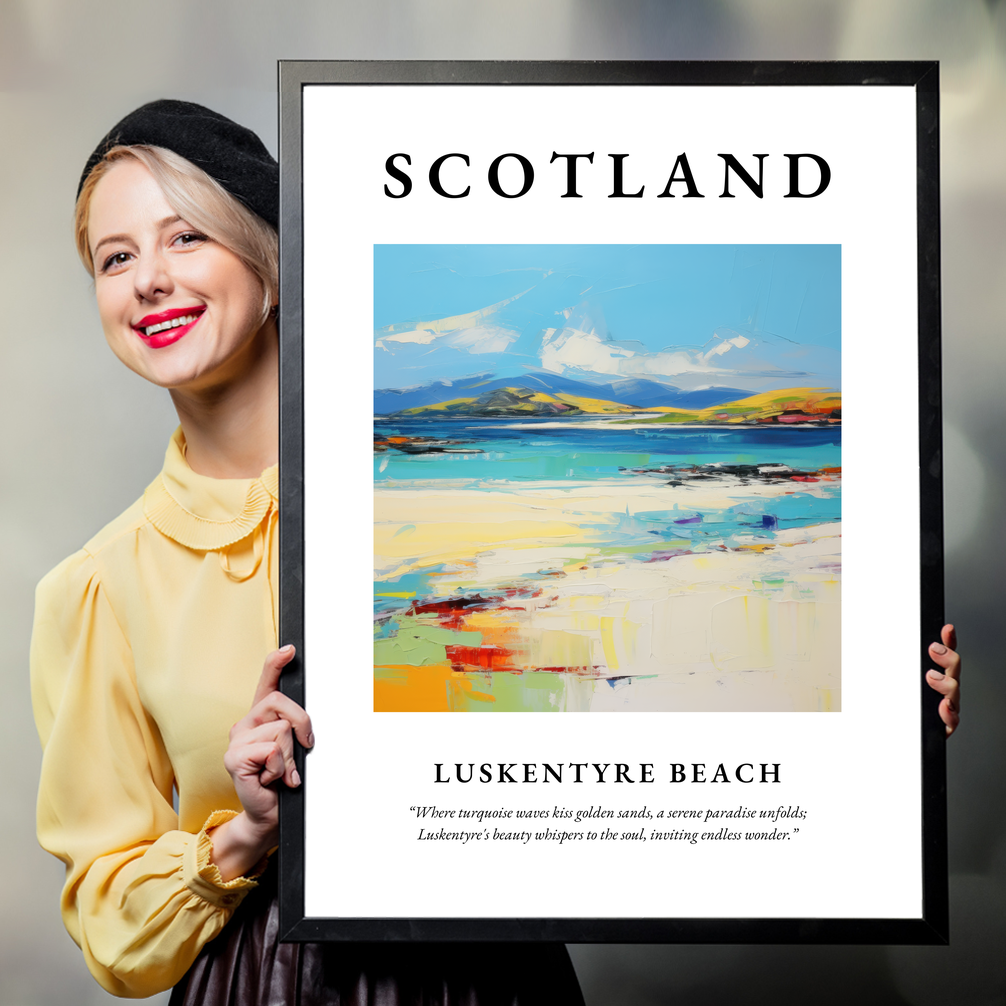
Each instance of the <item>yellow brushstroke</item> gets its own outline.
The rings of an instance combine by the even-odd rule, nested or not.
[[[770,650],[768,625],[769,603],[766,599],[753,595],[743,595],[719,602],[713,609],[711,623],[711,658],[718,668],[758,669],[771,667],[773,662]]]
[[[515,615],[520,612],[493,610],[476,610],[464,613],[464,620],[466,631],[479,631],[486,635],[498,631],[506,632],[515,623]]]
[[[597,594],[589,594],[585,595],[571,595],[568,599],[568,603],[571,610],[576,611],[581,611],[600,610],[604,608],[607,602],[605,598]]]
[[[628,619],[623,619],[622,624],[622,629],[623,645],[627,663],[631,664],[634,663],[637,657],[638,637],[641,625]]]
[[[533,665],[537,667],[588,667],[592,665],[590,640],[588,636],[562,630],[550,629],[541,629],[528,632],[529,655]]]
[[[451,708],[464,701],[472,701],[490,704],[496,702],[496,698],[492,695],[475,689],[471,681],[462,679],[455,679],[448,682],[448,701]]]
[[[629,413],[638,412],[639,408],[608,400],[604,400],[558,392],[555,397],[562,402],[580,409],[588,413]]]
[[[602,617],[600,621],[601,641],[607,665],[609,670],[616,670],[620,667],[616,652],[614,636],[614,627],[615,619],[612,617]]]
[[[474,553],[506,544],[514,544],[523,549],[581,539],[585,533],[578,525],[557,521],[511,520],[499,523],[417,524],[414,532],[405,539],[396,537],[398,525],[376,524],[374,530],[374,542],[375,556],[384,559],[424,558],[430,562],[443,562],[458,559],[470,559]]]

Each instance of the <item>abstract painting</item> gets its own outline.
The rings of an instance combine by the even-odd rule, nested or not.
[[[837,711],[841,704],[841,248],[837,245],[375,245],[374,249],[374,711]]]

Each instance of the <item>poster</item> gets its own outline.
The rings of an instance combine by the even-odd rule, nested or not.
[[[939,754],[923,757],[922,629],[940,623],[938,589],[921,573],[920,544],[936,522],[931,482],[920,481],[919,457],[932,448],[932,399],[919,401],[919,380],[938,380],[938,358],[918,353],[938,333],[938,262],[920,253],[920,234],[935,217],[934,169],[917,112],[931,94],[914,66],[777,67],[571,64],[285,64],[281,123],[283,182],[284,637],[302,640],[301,688],[321,742],[306,760],[304,793],[284,795],[284,910],[293,938],[940,940]],[[938,562],[939,532],[921,562]]]

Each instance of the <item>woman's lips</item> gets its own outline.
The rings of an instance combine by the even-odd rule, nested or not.
[[[177,342],[193,328],[205,310],[204,306],[173,309],[146,316],[132,326],[134,331],[150,348],[161,348]]]

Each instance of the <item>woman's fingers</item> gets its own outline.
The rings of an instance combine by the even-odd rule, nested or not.
[[[930,669],[926,676],[928,685],[944,696],[939,706],[939,714],[945,725],[947,737],[951,735],[959,724],[960,714],[960,684],[961,658],[956,651],[957,641],[954,625],[947,624],[941,631],[941,642],[931,644],[929,648],[929,656],[942,670]]]
[[[944,696],[939,706],[939,714],[945,725],[947,737],[953,733],[959,722],[959,683],[955,678],[931,668],[926,675],[928,685],[940,694]]]
[[[259,778],[261,785],[266,786],[284,777],[287,763],[280,745],[274,743],[264,763]]]
[[[286,646],[269,654],[265,660],[251,710],[230,730],[230,742],[225,758],[225,766],[232,777],[243,807],[252,816],[272,819],[275,815],[275,793],[266,790],[281,778],[290,788],[300,787],[301,781],[295,762],[293,738],[295,734],[305,747],[312,747],[314,742],[310,718],[301,706],[277,689],[282,670],[296,654],[293,646]]]
[[[303,708],[283,693],[275,691],[268,694],[258,703],[231,730],[231,739],[239,734],[265,723],[281,720],[287,721],[294,729],[298,739],[304,747],[313,747],[314,743],[311,720]]]
[[[253,708],[270,693],[276,691],[283,668],[292,660],[296,652],[294,645],[287,645],[270,653],[265,660],[260,678],[252,704]]]
[[[957,711],[958,707],[957,702],[960,686],[958,681],[954,678],[937,670],[932,669],[927,672],[927,681],[933,689],[948,699],[952,708]]]
[[[948,699],[944,699],[940,704],[939,711],[941,718],[945,724],[946,734],[949,737],[956,729],[960,720],[959,712],[950,706]]]
[[[227,770],[234,779],[236,783],[257,781],[259,786],[266,786],[284,775],[285,761],[281,745],[276,740],[259,740],[232,746],[225,754],[224,763]]]
[[[941,637],[942,643],[950,649],[957,650],[957,639],[955,626],[951,624],[943,625],[941,632]]]
[[[311,719],[304,709],[289,697],[277,691],[269,694],[258,706],[253,708],[249,716],[258,723],[265,722],[275,719],[283,719],[290,723],[302,745],[309,748],[314,745]]]
[[[301,706],[278,690],[279,679],[283,669],[295,655],[295,649],[292,644],[271,652],[266,658],[251,709],[247,715],[235,725],[231,732],[232,737],[238,732],[275,719],[285,719],[291,723],[301,744],[305,747],[313,747],[314,739],[310,717]]]
[[[942,668],[944,672],[955,679],[959,677],[961,659],[959,654],[953,649],[942,643],[931,643],[929,649],[930,657]]]
[[[927,683],[944,696],[938,707],[940,716],[945,725],[946,733],[948,737],[953,733],[959,724],[960,718],[958,703],[958,683],[952,679],[931,669],[927,674]]]
[[[952,648],[944,643],[932,643],[929,648],[929,654],[931,658],[942,670],[944,674],[953,679],[958,680],[960,675],[961,659],[959,654]],[[948,638],[953,638],[952,627],[945,627],[943,635]]]
[[[232,739],[232,750],[238,751],[238,757],[243,757],[245,752],[254,751],[258,759],[260,784],[267,785],[282,777],[286,785],[292,788],[299,787],[301,780],[295,764],[291,725],[284,719],[277,719],[260,724],[243,732]],[[272,754],[272,749],[278,752],[279,762],[272,758],[266,761],[265,756]],[[261,745],[269,745],[268,751]]]

